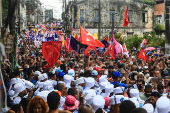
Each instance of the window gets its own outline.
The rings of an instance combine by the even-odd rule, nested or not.
[[[98,10],[94,10],[93,14],[94,22],[98,22],[99,20],[98,13],[100,12]]]
[[[84,9],[80,9],[80,22],[83,22],[84,20]]]
[[[131,37],[133,34],[133,32],[127,32],[127,38],[131,38]]]
[[[114,22],[116,22],[116,18],[115,11],[110,11],[110,22],[112,22],[112,16],[114,17],[113,21],[114,19]],[[114,15],[112,15],[112,14],[113,14]]]
[[[148,22],[148,11],[143,11],[142,14],[142,18],[143,22]]]
[[[129,22],[132,22],[132,11],[128,11],[128,18]]]

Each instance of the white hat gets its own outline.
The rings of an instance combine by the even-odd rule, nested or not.
[[[38,80],[37,84],[38,82],[38,88],[43,88],[44,82],[39,82]]]
[[[44,80],[44,76],[43,75],[39,75],[38,78],[39,83],[41,80]]]
[[[14,106],[15,105],[20,103],[21,99],[21,97],[15,97],[13,101]]]
[[[18,83],[22,83],[23,82],[22,79],[18,78],[13,78],[10,80],[11,84],[9,90],[13,87],[11,86]]]
[[[95,81],[94,78],[90,77],[86,78],[85,79],[85,91],[88,90],[95,85]]]
[[[49,80],[53,82],[53,86],[54,88],[57,84],[57,81],[55,80],[51,80],[53,79]]]
[[[72,80],[73,82],[74,78],[73,77],[67,74],[63,76],[65,77],[64,78],[65,86],[69,88],[70,88],[70,84]]]
[[[124,89],[123,87],[117,87],[113,89],[113,91],[115,95],[118,94],[123,93]]]
[[[66,83],[62,81],[58,81],[58,84],[61,83],[65,84]]]
[[[104,75],[108,75],[108,71],[104,71]]]
[[[156,104],[155,113],[168,113],[170,110],[170,101],[166,96],[162,96],[157,100]]]
[[[42,91],[40,92],[36,95],[42,97],[47,103],[47,97],[50,92],[51,91]]]
[[[43,79],[48,79],[48,77],[47,73],[43,73],[42,76],[45,78]]]
[[[71,70],[68,70],[68,75],[73,76],[75,76],[75,71],[73,69],[69,69]]]
[[[114,105],[119,104],[124,101],[124,96],[122,95],[115,95],[111,97],[110,97],[109,101],[110,105]]]
[[[27,80],[24,80],[25,84],[27,89],[31,89],[33,87],[33,83]]]
[[[35,70],[34,75],[36,75],[40,76],[41,75],[40,71],[36,71]]]
[[[53,82],[49,80],[48,80],[44,82],[43,85],[43,89],[45,90],[49,90],[49,88],[53,87],[52,84],[53,86]]]
[[[76,84],[79,84],[77,85],[84,83],[85,83],[85,78],[83,77],[81,77],[76,80]]]
[[[93,99],[92,107],[94,112],[97,112],[95,111],[99,108],[104,108],[105,102],[104,98],[100,95],[96,95]]]
[[[26,89],[26,87],[24,83],[18,83],[14,85],[14,87],[15,93],[13,97],[19,96],[17,95]]]
[[[114,86],[113,84],[109,84],[111,85],[106,85],[105,88],[105,93],[109,93],[113,92]]]
[[[105,89],[105,86],[110,84],[108,83],[110,82],[103,82],[99,83],[99,85],[101,90]]]
[[[135,96],[134,98],[130,98],[130,102],[131,101],[135,104],[136,108],[140,107],[139,104],[139,103],[136,98]]]
[[[107,77],[104,75],[102,75],[99,79],[99,83],[106,82],[108,82]]]
[[[12,97],[13,97],[13,96],[15,92],[14,90],[9,90],[8,93],[9,96]]]
[[[148,113],[153,113],[154,112],[154,108],[152,104],[148,103],[146,104],[141,108],[144,108],[147,112]]]
[[[95,95],[94,95],[90,93],[86,95],[85,98],[86,103],[91,105],[93,103],[93,99]]]
[[[134,97],[139,98],[139,90],[137,89],[131,89],[130,92],[131,99],[132,98]]]
[[[94,97],[96,94],[94,89],[90,89],[86,91],[85,92],[85,96],[89,94],[93,95]]]

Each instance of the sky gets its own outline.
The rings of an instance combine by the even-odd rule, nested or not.
[[[46,9],[53,9],[53,14],[54,18],[59,19],[60,18],[61,19],[62,8],[63,4],[63,0],[40,0],[43,6],[45,6]]]

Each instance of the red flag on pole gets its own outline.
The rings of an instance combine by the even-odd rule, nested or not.
[[[138,57],[139,59],[143,59],[146,63],[147,59],[147,55],[141,47]]]
[[[90,45],[85,49],[84,54],[86,56],[90,56],[90,49],[95,51],[96,52],[96,56],[97,54],[96,47],[92,45]]]
[[[125,19],[124,17],[124,22],[123,26],[126,27],[129,23],[127,15],[128,13],[128,5],[124,15]]]
[[[114,61],[115,59],[114,46],[111,44],[107,50],[106,53],[107,57],[108,56],[112,55],[111,56]]]
[[[42,48],[42,54],[45,59],[47,62],[51,67],[54,66],[55,63],[60,56],[61,44],[61,42],[59,41],[45,41],[44,43],[43,41]]]
[[[90,33],[85,29],[84,28],[80,26],[80,35],[79,42],[86,45],[90,45],[90,44],[95,46],[96,47],[100,47],[104,48],[105,47],[104,44],[103,44]]]

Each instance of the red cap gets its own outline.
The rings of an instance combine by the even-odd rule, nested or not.
[[[99,72],[100,71],[101,71],[105,70],[99,67],[94,67],[93,70],[95,70]]]

